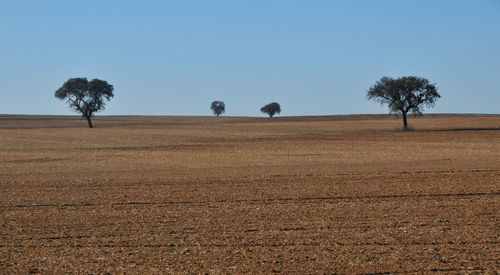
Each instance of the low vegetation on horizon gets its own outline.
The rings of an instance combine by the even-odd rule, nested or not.
[[[401,113],[403,120],[403,131],[412,130],[408,127],[407,116],[408,112],[417,115],[422,115],[424,107],[432,107],[441,96],[437,91],[435,84],[431,84],[428,79],[412,76],[396,78],[384,77],[370,88],[367,93],[367,97],[380,103],[388,106],[391,113]],[[72,110],[82,115],[88,122],[89,128],[93,128],[92,119],[96,112],[104,110],[106,101],[113,97],[113,86],[102,80],[96,79],[89,82],[86,78],[72,78],[65,82],[63,86],[56,91],[55,96],[62,100],[66,100]],[[281,113],[281,105],[275,101],[262,107],[260,111],[266,114],[271,118]],[[217,117],[226,112],[226,104],[222,101],[212,101],[210,108]]]

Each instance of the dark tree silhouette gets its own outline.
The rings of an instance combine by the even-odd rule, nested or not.
[[[210,110],[211,109],[213,111],[214,115],[219,116],[225,112],[225,103],[222,101],[213,101],[211,104]]]
[[[268,117],[273,117],[276,113],[278,114],[281,112],[281,108],[279,104],[275,102],[273,102],[271,103],[266,105],[261,108],[260,111],[263,113],[265,113],[270,116]]]
[[[368,99],[377,101],[379,103],[388,105],[389,109],[391,113],[402,113],[404,130],[408,130],[407,114],[410,113],[421,115],[423,111],[424,106],[433,107],[437,99],[441,97],[434,84],[430,84],[429,80],[420,77],[412,76],[408,76],[395,79],[388,77],[383,77],[368,89],[367,95]]]
[[[102,80],[94,79],[90,82],[85,78],[71,78],[64,83],[62,87],[55,92],[55,97],[61,100],[65,100],[75,112],[81,113],[82,116],[87,120],[89,128],[93,128],[92,119],[94,113],[105,109],[105,100],[110,100],[113,96],[113,86]]]

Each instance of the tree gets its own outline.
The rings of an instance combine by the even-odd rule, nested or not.
[[[105,109],[105,100],[110,100],[113,96],[113,86],[102,80],[94,79],[90,82],[85,78],[71,78],[64,83],[62,87],[55,92],[55,97],[61,100],[65,100],[69,104],[71,109],[80,114],[87,120],[89,128],[93,128],[92,119],[94,113]]]
[[[219,116],[225,112],[225,103],[222,101],[213,101],[211,104],[210,110],[211,109],[213,111],[214,115]]]
[[[279,114],[281,111],[280,105],[278,103],[274,102],[271,103],[266,105],[261,108],[260,111],[269,115],[269,117],[273,117],[277,112]]]
[[[387,104],[391,113],[402,113],[404,130],[408,130],[407,114],[410,113],[421,115],[423,111],[424,106],[430,107],[434,106],[436,100],[441,97],[434,84],[430,84],[429,80],[420,77],[412,76],[408,76],[395,79],[388,77],[383,77],[368,89],[367,95],[368,99],[377,101],[381,104]]]

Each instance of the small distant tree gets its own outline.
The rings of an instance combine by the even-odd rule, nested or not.
[[[219,116],[224,113],[225,113],[225,103],[222,101],[213,101],[211,104],[210,110],[211,109],[213,111],[214,115]]]
[[[90,82],[85,78],[71,78],[64,83],[62,87],[55,92],[55,97],[61,100],[66,100],[72,110],[82,115],[87,120],[89,128],[93,128],[92,119],[94,113],[105,109],[105,100],[109,101],[113,96],[113,86],[102,80],[94,79]]]
[[[395,79],[388,77],[383,77],[368,89],[367,95],[368,99],[377,101],[379,103],[388,105],[389,109],[391,113],[402,113],[404,130],[408,130],[407,114],[412,113],[416,115],[421,115],[423,111],[424,106],[430,107],[434,106],[436,100],[441,97],[434,84],[432,84],[425,78],[413,76],[406,76]]]
[[[260,109],[261,112],[266,114],[270,116],[268,117],[273,117],[275,114],[279,114],[281,112],[281,108],[279,104],[275,102],[273,102],[264,106]]]

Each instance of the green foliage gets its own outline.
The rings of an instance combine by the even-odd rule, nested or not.
[[[55,97],[61,100],[66,100],[72,110],[80,114],[88,120],[89,128],[93,128],[91,119],[94,115],[94,113],[105,109],[105,100],[109,101],[114,96],[113,91],[114,90],[113,86],[102,80],[94,79],[90,82],[85,78],[71,78],[64,83],[62,87],[55,92]]]
[[[391,113],[401,113],[403,116],[404,129],[408,129],[407,118],[407,113],[422,114],[424,106],[429,107],[434,106],[435,102],[441,97],[434,84],[431,84],[428,79],[414,76],[408,76],[395,79],[388,77],[383,77],[368,89],[367,95],[368,99],[377,101],[381,104],[387,105]]]
[[[211,104],[210,110],[211,109],[213,111],[214,115],[219,116],[224,113],[225,113],[225,103],[222,101],[213,101]]]
[[[273,117],[275,114],[279,114],[281,112],[281,108],[279,104],[275,102],[273,102],[264,106],[260,109],[261,112],[266,114],[270,116],[268,117]]]
[[[402,77],[395,79],[388,77],[384,77],[369,89],[367,95],[369,99],[373,99],[382,104],[387,104],[391,112],[397,112],[399,111],[409,113],[421,114],[424,106],[432,107],[437,99],[441,97],[437,91],[437,88],[432,84],[430,84],[428,79],[412,76],[408,77]]]

